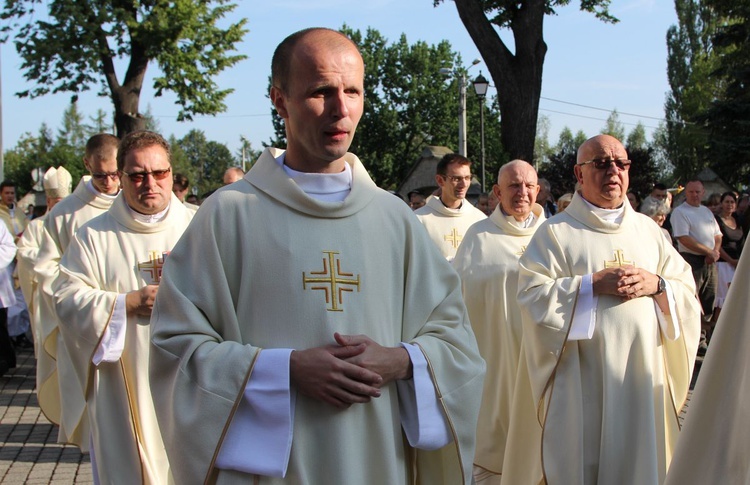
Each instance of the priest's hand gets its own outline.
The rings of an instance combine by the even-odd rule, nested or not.
[[[626,299],[632,299],[644,296],[648,296],[652,295],[658,291],[659,280],[657,276],[643,269],[632,266],[623,266],[614,268],[606,268],[593,274],[592,277],[592,283],[594,294],[599,295],[605,294],[622,297]]]
[[[383,378],[382,386],[396,380],[411,379],[412,375],[412,365],[407,351],[402,347],[383,347],[365,335],[342,335],[336,332],[333,337],[342,346],[347,347],[361,345],[365,345],[365,351],[354,356],[347,358],[346,361],[375,372]]]
[[[126,294],[126,312],[128,316],[143,316],[147,317],[151,315],[155,298],[158,290],[158,285],[147,285],[138,290],[131,291]]]
[[[349,358],[365,352],[365,345],[356,345],[345,347],[337,345],[330,345],[298,351],[292,351],[290,358],[290,380],[299,392],[307,396],[327,403],[341,409],[348,408],[352,404],[369,402],[373,397],[378,398],[381,393],[379,388],[382,383],[382,378],[375,372],[345,361]]]

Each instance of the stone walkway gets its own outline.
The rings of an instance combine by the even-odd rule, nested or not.
[[[73,446],[64,446],[56,443],[57,427],[50,423],[40,411],[35,392],[35,360],[32,350],[19,350],[18,355],[18,367],[0,378],[0,442],[3,446],[0,450],[0,483],[12,485],[59,484],[89,484],[93,483],[89,458]]]

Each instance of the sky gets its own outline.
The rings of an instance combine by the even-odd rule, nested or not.
[[[621,21],[616,24],[603,23],[590,14],[578,11],[579,0],[569,5],[558,9],[557,15],[545,17],[544,35],[548,48],[545,62],[540,114],[549,118],[549,142],[555,144],[563,127],[592,136],[600,132],[610,112],[616,108],[628,133],[641,121],[649,137],[664,115],[663,106],[668,91],[666,29],[677,22],[673,2],[666,0],[614,0],[609,11]],[[447,39],[467,65],[481,57],[461,21],[454,3],[449,0],[433,8],[433,0],[276,0],[272,1],[240,0],[232,18],[248,18],[248,32],[237,51],[249,57],[216,78],[219,87],[235,89],[226,102],[228,110],[215,116],[199,116],[188,122],[176,122],[178,110],[173,96],[153,97],[152,77],[158,70],[155,64],[150,65],[141,98],[141,113],[149,107],[164,135],[182,137],[193,128],[204,131],[208,139],[224,143],[235,153],[239,151],[241,135],[247,138],[257,150],[273,136],[267,87],[272,51],[287,35],[303,28],[317,26],[339,29],[344,24],[363,33],[369,28],[377,30],[392,43],[404,33],[410,45],[421,40],[433,45]],[[24,133],[36,134],[44,121],[56,132],[61,125],[62,116],[70,101],[70,93],[45,96],[37,99],[19,98],[13,94],[29,87],[21,72],[21,61],[11,43],[0,46],[3,121],[2,126],[3,150],[13,148]],[[94,90],[79,95],[78,109],[89,119],[99,108],[111,113],[111,103],[107,98],[97,97]],[[483,62],[468,71],[472,79],[481,71],[490,78]],[[501,32],[503,39],[510,39],[509,31]],[[495,91],[492,85],[487,96],[493,96]]]

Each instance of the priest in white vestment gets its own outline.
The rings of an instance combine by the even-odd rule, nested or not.
[[[22,292],[28,308],[34,340],[34,349],[37,359],[41,345],[39,338],[40,333],[39,324],[39,301],[37,279],[34,267],[37,261],[42,237],[44,230],[44,221],[47,215],[59,201],[70,194],[72,186],[72,179],[70,173],[63,167],[52,167],[43,175],[43,186],[45,191],[47,211],[43,215],[32,220],[27,226],[22,236],[18,241],[17,266],[17,271]]]
[[[153,406],[148,377],[149,345],[149,321],[154,298],[158,291],[163,265],[170,251],[192,219],[194,212],[185,207],[173,194],[169,145],[160,135],[146,130],[125,135],[118,150],[118,166],[121,176],[122,190],[109,210],[81,227],[62,258],[54,295],[62,340],[73,362],[74,370],[85,392],[91,430],[93,468],[98,483],[165,484],[173,482]]]
[[[696,485],[709,483],[741,485],[750,485],[750,407],[746,404],[750,393],[750,355],[748,351],[750,340],[750,301],[747,296],[750,283],[750,256],[746,250],[740,258],[734,278],[731,284],[697,380],[665,485]]]
[[[523,318],[523,342],[503,471],[503,484],[623,484],[656,485],[664,482],[679,431],[678,417],[687,396],[700,332],[700,314],[690,267],[661,234],[660,228],[649,218],[634,211],[626,199],[631,163],[621,142],[608,135],[599,135],[585,142],[578,151],[575,173],[581,188],[565,211],[541,224],[521,258],[518,296]]]
[[[53,301],[53,284],[59,273],[59,262],[78,228],[94,217],[108,210],[119,190],[116,156],[119,139],[112,134],[95,134],[87,140],[83,162],[90,175],[83,177],[72,194],[58,203],[46,216],[35,270],[38,283],[39,320],[37,340],[40,344],[37,355],[36,382],[37,396],[40,408],[48,420],[59,425],[58,442],[77,445],[82,451],[88,451],[90,439],[83,390],[79,385],[66,349],[59,345],[58,320]]]
[[[280,44],[273,57],[271,99],[286,124],[288,150],[267,149],[243,179],[219,190],[206,201],[170,257],[152,315],[151,387],[175,482],[290,484],[470,484],[474,439],[484,369],[460,293],[459,277],[430,242],[423,228],[404,203],[376,186],[357,157],[347,152],[363,109],[363,61],[355,45],[340,33],[326,29],[308,29],[291,35]]]
[[[521,160],[514,160],[501,167],[498,173],[498,181],[492,190],[500,202],[488,218],[476,223],[468,229],[452,263],[461,278],[463,293],[472,327],[477,338],[480,352],[487,365],[484,388],[477,431],[477,442],[474,460],[475,469],[474,474],[477,484],[495,485],[500,483],[514,389],[522,336],[521,311],[517,302],[518,260],[523,253],[538,225],[545,220],[543,208],[535,203],[539,188],[536,171],[530,164]]]
[[[435,179],[440,188],[440,194],[429,198],[424,206],[414,212],[425,227],[431,239],[448,261],[452,261],[467,229],[476,222],[486,219],[486,215],[466,200],[466,194],[471,184],[472,177],[470,160],[458,154],[447,154],[438,162]]]

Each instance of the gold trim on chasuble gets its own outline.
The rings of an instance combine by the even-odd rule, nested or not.
[[[144,278],[147,279],[150,277],[153,284],[158,284],[161,278],[163,265],[169,252],[170,251],[161,251],[151,250],[149,253],[150,259],[146,262],[137,264],[138,270],[141,272],[145,273]]]
[[[461,234],[459,234],[456,228],[453,228],[451,233],[444,235],[444,241],[449,242],[454,249],[457,249],[462,241],[463,237]]]
[[[308,277],[306,272],[303,272],[303,291],[308,289],[308,284],[315,285],[309,287],[310,290],[324,290],[327,307],[327,311],[331,311],[344,312],[341,306],[343,303],[343,292],[353,292],[355,286],[358,293],[360,290],[360,275],[357,275],[355,280],[353,273],[346,273],[341,270],[341,260],[335,256],[340,253],[337,251],[326,251],[323,251],[323,269],[320,271],[311,271]],[[352,287],[341,286],[347,285]]]
[[[624,251],[620,249],[614,250],[614,260],[610,261],[604,261],[605,268],[609,268],[620,267],[628,265],[630,266],[634,265],[634,261],[628,261],[624,259]]]

